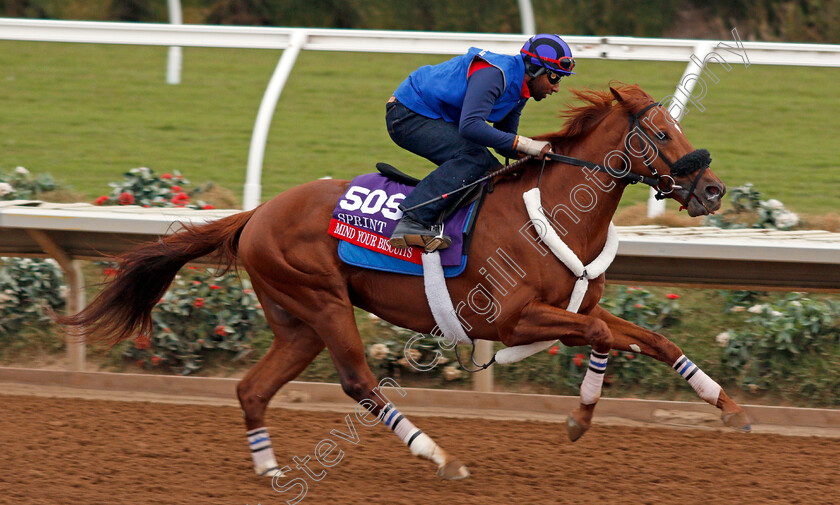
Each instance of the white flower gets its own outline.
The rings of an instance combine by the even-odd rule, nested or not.
[[[764,308],[764,305],[760,304],[752,306],[748,310],[747,308],[747,312],[755,314],[761,314]]]
[[[792,305],[796,307],[801,307],[801,303],[797,300],[795,300],[791,302],[791,306]]]
[[[776,199],[771,199],[764,202],[763,202],[765,207],[772,210],[782,210],[785,208],[784,207],[783,203]]]
[[[62,298],[66,298],[69,293],[69,289],[70,288],[65,285],[63,285],[59,287],[59,294]]]
[[[797,225],[799,223],[799,219],[797,214],[790,211],[785,210],[773,214],[777,229],[787,229]]]
[[[14,189],[10,184],[6,183],[0,183],[0,196],[1,196],[14,192]]]
[[[368,348],[368,353],[371,358],[376,360],[383,359],[388,356],[389,350],[385,344],[379,343],[373,344]]]
[[[783,315],[781,312],[775,310],[771,310],[770,313],[771,316],[775,317],[779,317]]]
[[[742,312],[746,310],[743,306],[735,306],[730,309],[730,312]]]
[[[732,336],[729,332],[722,332],[715,337],[715,339],[718,343],[720,345],[724,347],[727,345]]]
[[[17,166],[19,167],[16,167],[15,172],[16,174],[27,175],[30,173],[27,169],[21,166]]]
[[[443,368],[442,373],[445,380],[450,381],[456,380],[461,377],[462,373],[459,369],[453,366],[447,366]]]
[[[324,177],[320,177],[319,180],[329,180],[333,178],[330,176],[322,176]]]

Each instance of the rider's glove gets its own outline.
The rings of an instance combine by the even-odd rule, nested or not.
[[[518,135],[514,146],[515,150],[541,158],[547,153],[551,152],[551,144],[546,141],[535,140],[530,138]]]

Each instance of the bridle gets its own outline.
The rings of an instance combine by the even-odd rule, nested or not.
[[[674,177],[689,175],[699,171],[693,180],[688,191],[688,198],[684,205],[688,205],[689,201],[694,197],[694,191],[700,178],[709,167],[711,160],[710,152],[705,149],[697,149],[685,155],[673,162],[663,153],[657,149],[657,157],[661,158],[670,169],[670,174],[660,174],[655,168],[642,144],[642,139],[637,137],[639,150],[643,155],[645,163],[651,173],[650,177],[629,172],[626,160],[629,159],[628,150],[629,139],[636,130],[650,145],[656,145],[643,127],[640,120],[650,109],[663,104],[655,102],[648,105],[638,112],[629,114],[630,127],[627,135],[622,157],[625,173],[618,173],[611,167],[563,155],[549,153],[545,156],[550,160],[572,165],[585,167],[607,173],[616,178],[628,181],[630,184],[643,183],[650,186],[656,190],[655,198],[662,201],[676,189],[684,189],[680,186],[675,184]]]

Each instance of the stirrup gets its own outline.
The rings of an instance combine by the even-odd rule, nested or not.
[[[433,237],[423,236],[422,238],[425,243],[425,251],[429,253],[434,251],[448,248],[451,244],[451,238],[444,235],[444,226],[442,222],[439,226],[440,228],[439,234]],[[435,227],[431,228],[434,232]]]
[[[450,237],[444,235],[443,224],[427,229],[418,223],[418,228],[409,231],[396,234],[397,229],[389,240],[390,246],[401,249],[412,246],[423,247],[428,252],[444,249],[450,246],[452,242]]]

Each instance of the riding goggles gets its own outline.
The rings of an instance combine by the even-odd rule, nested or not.
[[[557,59],[543,57],[522,48],[522,53],[535,58],[543,64],[547,71],[551,72],[551,68],[546,65],[546,62],[552,63],[561,69],[562,71],[571,73],[575,66],[575,61],[573,57],[567,56],[563,56]]]

